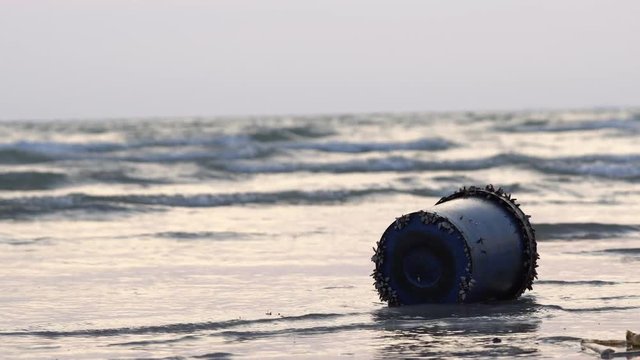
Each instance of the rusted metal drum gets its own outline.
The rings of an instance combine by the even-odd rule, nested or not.
[[[465,303],[482,301],[516,299],[527,289],[531,289],[536,273],[538,257],[534,229],[514,198],[502,190],[489,185],[483,188],[475,187],[464,188],[441,199],[431,209],[411,213],[400,217],[386,229],[376,247],[372,260],[376,265],[372,275],[381,300],[392,306],[428,303]]]

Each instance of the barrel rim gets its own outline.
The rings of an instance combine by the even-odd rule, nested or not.
[[[396,306],[406,305],[400,298],[398,290],[391,286],[391,278],[383,269],[387,259],[386,255],[388,242],[390,238],[397,238],[396,235],[404,230],[407,225],[414,221],[424,225],[432,225],[459,240],[462,246],[462,250],[466,261],[464,269],[456,275],[460,279],[455,279],[458,283],[459,291],[457,295],[457,303],[464,303],[470,289],[473,285],[473,262],[468,244],[464,239],[462,233],[454,223],[434,211],[429,211],[419,210],[399,217],[391,224],[387,228],[384,232],[381,238],[373,249],[374,253],[371,260],[375,265],[374,269],[371,275],[374,279],[374,286],[378,293],[380,300],[393,307]]]

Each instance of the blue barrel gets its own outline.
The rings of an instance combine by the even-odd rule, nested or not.
[[[374,250],[372,261],[376,264],[372,276],[381,300],[392,306],[428,303],[465,303],[494,300],[505,300],[518,298],[526,289],[532,289],[532,284],[537,275],[536,269],[538,256],[534,230],[529,221],[529,216],[524,214],[516,200],[499,188],[489,185],[483,188],[475,187],[465,187],[450,195],[442,198],[430,209],[401,216],[386,229]]]

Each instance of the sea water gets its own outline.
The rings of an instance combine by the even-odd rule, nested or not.
[[[623,339],[625,329],[640,331],[640,111],[636,109],[605,109],[597,110],[458,113],[356,114],[316,116],[18,121],[0,122],[0,358],[147,359],[288,358],[525,357],[596,358],[596,354],[581,350],[580,338]],[[467,305],[431,305],[391,308],[380,302],[372,283],[372,247],[395,217],[432,206],[440,198],[463,186],[493,184],[513,193],[537,230],[540,268],[534,289],[516,301]]]

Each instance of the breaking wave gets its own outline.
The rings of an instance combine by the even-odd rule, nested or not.
[[[454,160],[429,161],[403,156],[395,156],[357,160],[318,163],[314,162],[240,162],[208,165],[229,172],[254,174],[271,173],[312,172],[334,173],[379,172],[447,171],[468,171],[486,169],[507,166],[525,166],[529,169],[534,169],[546,174],[577,175],[583,175],[632,181],[640,180],[640,155],[596,156],[586,156],[551,159],[535,157],[512,153],[506,153],[482,158]]]
[[[144,162],[159,163],[184,162],[196,162],[208,160],[261,159],[286,152],[305,150],[334,153],[351,153],[386,152],[406,150],[423,151],[447,150],[455,145],[451,142],[440,138],[425,138],[412,141],[377,142],[330,141],[318,142],[295,139],[269,142],[257,141],[251,135],[241,134],[237,135],[220,135],[209,137],[199,137],[168,139],[138,140],[127,143],[104,142],[75,143],[23,141],[0,145],[0,164],[28,164],[68,160],[87,160]]]
[[[441,192],[424,189],[368,188],[368,189],[301,191],[225,193],[218,194],[172,195],[121,195],[105,196],[77,193],[59,196],[23,197],[0,200],[0,218],[20,218],[24,216],[48,214],[63,211],[72,211],[76,210],[106,212],[135,210],[139,211],[152,210],[160,210],[164,207],[186,207],[191,208],[242,205],[285,204],[293,205],[300,204],[341,203],[358,198],[373,195],[401,193],[410,194],[418,196],[435,196]]]
[[[575,121],[569,122],[553,122],[550,120],[531,120],[512,124],[495,126],[498,131],[519,133],[538,132],[563,132],[582,131],[613,130],[637,132],[640,131],[640,122],[636,119],[607,119],[605,120]]]
[[[577,175],[584,175],[614,179],[633,180],[640,180],[640,155],[593,155],[591,156],[570,157],[555,159],[548,159],[537,161],[532,163],[536,168],[544,172],[560,174]]]
[[[224,169],[231,172],[256,174],[263,173],[317,172],[336,173],[349,173],[386,172],[390,171],[399,172],[404,172],[434,170],[476,170],[517,163],[522,156],[506,154],[486,158],[476,159],[445,161],[426,161],[400,156],[347,161],[342,162],[316,163],[303,162],[297,163],[236,163],[221,165]]]
[[[308,125],[296,126],[272,127],[252,127],[246,129],[251,139],[261,142],[278,142],[295,140],[321,138],[336,134],[335,131],[329,128],[317,126],[318,125],[306,124]]]
[[[595,239],[604,239],[624,236],[632,233],[636,233],[640,231],[640,226],[635,225],[613,224],[591,223],[540,223],[535,225],[537,239],[542,241],[549,240],[572,240]]]

